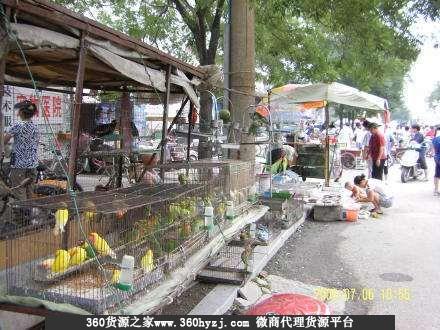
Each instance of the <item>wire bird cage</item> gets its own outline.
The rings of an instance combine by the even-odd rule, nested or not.
[[[205,269],[200,272],[197,277],[200,281],[212,283],[240,284],[244,283],[253,270],[254,264],[254,249],[257,244],[258,246],[258,240],[251,235],[250,226],[247,226],[237,235],[224,246],[209,262]]]
[[[266,213],[264,218],[264,222],[271,227],[276,228],[286,229],[298,221],[303,217],[304,213],[304,203],[302,198],[297,198],[293,197],[288,199],[278,199],[274,198],[270,199],[266,198],[261,198],[260,201],[261,203],[270,207],[270,211]]]
[[[0,243],[6,245],[7,263],[6,273],[8,294],[34,297],[61,303],[69,303],[83,308],[93,313],[100,313],[126,303],[153,285],[158,284],[170,270],[183,264],[185,259],[205,245],[209,236],[204,217],[206,205],[212,205],[218,216],[222,216],[222,200],[224,192],[224,172],[221,166],[206,168],[163,169],[161,182],[153,186],[142,184],[105,192],[78,192],[74,203],[67,194],[19,202],[13,205],[10,217],[17,227]],[[121,260],[124,255],[134,256],[133,286],[130,291],[121,290],[118,284],[121,273]],[[75,216],[78,209],[79,217]]]
[[[184,173],[189,170],[195,173],[202,174],[206,177],[219,175],[225,179],[221,188],[224,200],[233,201],[236,210],[235,214],[240,214],[250,202],[255,202],[256,191],[255,186],[255,182],[254,163],[245,161],[228,159],[226,160],[200,160],[187,163],[173,163],[159,166],[154,169],[155,173],[159,174],[165,171],[175,170],[171,173]],[[165,178],[166,181],[173,179],[171,175]],[[178,178],[174,175],[174,181]]]

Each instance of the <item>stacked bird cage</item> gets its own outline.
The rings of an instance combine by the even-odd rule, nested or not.
[[[258,242],[254,234],[251,230],[251,226],[246,226],[240,233],[235,236],[211,259],[206,267],[198,274],[198,278],[200,281],[212,283],[222,283],[239,285],[245,282],[253,271],[254,265],[254,249]]]
[[[270,210],[264,217],[266,224],[270,225],[270,227],[277,228],[286,229],[301,219],[304,215],[304,202],[302,198],[291,197],[286,199],[276,198],[261,198],[260,201],[263,204],[269,206]]]
[[[189,163],[173,163],[159,166],[154,169],[154,173],[164,181],[170,183],[174,182],[197,181],[213,181],[217,183],[211,187],[208,205],[213,205],[215,218],[219,224],[224,224],[225,214],[228,202],[234,206],[234,217],[244,212],[256,202],[254,166],[252,162],[228,159],[226,160],[205,160],[193,161]]]
[[[195,175],[189,171],[183,175],[170,171],[162,173],[162,181],[154,186],[143,184],[106,192],[79,192],[74,199],[67,195],[63,195],[19,202],[13,206],[11,217],[18,228],[6,238],[7,258],[7,288],[9,294],[27,296],[76,305],[94,313],[101,313],[118,305],[128,303],[134,296],[162,280],[166,272],[184,263],[186,258],[206,244],[208,233],[204,220],[205,206],[213,200],[213,194],[222,192],[224,178],[220,171],[214,176],[205,174],[202,169]],[[121,261],[126,255],[134,258],[133,281],[131,290],[119,283],[121,272]]]

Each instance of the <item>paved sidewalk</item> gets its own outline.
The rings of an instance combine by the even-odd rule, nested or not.
[[[266,267],[267,272],[310,284],[350,289],[352,294],[347,304],[347,313],[360,314],[396,314],[396,329],[440,329],[440,318],[439,312],[440,298],[438,280],[440,272],[440,198],[432,196],[433,182],[410,182],[403,185],[400,181],[400,170],[398,166],[393,166],[389,184],[395,192],[395,205],[378,219],[361,220],[355,223],[335,222],[330,223],[306,222],[301,233],[288,240],[285,245]],[[357,172],[345,173],[352,178]]]

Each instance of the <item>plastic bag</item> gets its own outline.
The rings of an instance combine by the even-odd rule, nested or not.
[[[280,294],[275,294],[252,307],[244,315],[330,315],[331,312],[327,304],[312,297],[300,294],[288,293],[284,293]]]
[[[290,170],[287,170],[275,175],[274,175],[272,180],[274,185],[280,185],[293,184],[302,182],[302,180],[300,176],[296,173]]]

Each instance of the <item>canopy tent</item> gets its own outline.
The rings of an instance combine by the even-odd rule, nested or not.
[[[69,176],[73,182],[76,176],[75,172],[81,108],[84,89],[119,92],[121,96],[121,118],[123,150],[129,152],[131,148],[130,121],[132,116],[131,111],[130,93],[136,93],[151,104],[163,104],[162,137],[162,155],[166,154],[166,136],[176,122],[177,118],[167,128],[168,109],[173,100],[181,102],[179,117],[188,101],[190,105],[190,113],[199,106],[197,87],[207,76],[206,70],[184,62],[139,40],[112,29],[47,0],[0,0],[1,17],[0,24],[0,105],[4,84],[74,94],[69,159]],[[3,146],[2,138],[4,127],[0,110],[0,154]]]
[[[304,85],[289,84],[271,90],[270,103],[273,110],[280,111],[304,111],[308,109],[324,107],[328,102],[338,103],[360,108],[364,108],[379,111],[383,111],[387,109],[387,102],[385,99],[358,90],[358,89],[338,83],[334,82],[332,83],[323,83]]]
[[[27,85],[33,87],[28,74],[28,66],[22,63],[22,58],[15,53],[22,49],[28,58],[32,60],[29,64],[38,87],[57,86],[75,86],[77,50],[80,46],[79,31],[75,31],[73,36],[48,29],[29,24],[10,23],[10,27],[16,38],[10,40],[6,69],[5,82],[12,85],[17,84]],[[88,45],[88,55],[86,59],[86,71],[84,87],[93,89],[112,90],[120,90],[121,85],[138,91],[154,93],[155,89],[160,93],[166,91],[166,70],[158,66],[152,65],[146,61],[151,60],[138,51],[133,51],[111,42],[98,39],[88,35],[85,39]],[[176,67],[175,74],[171,74],[172,93],[176,95],[186,94],[195,105],[199,107],[198,97],[195,88],[201,80],[191,74],[187,75]],[[17,42],[21,43],[19,48]]]
[[[329,102],[378,111],[386,111],[388,108],[387,100],[374,95],[363,92],[355,88],[334,82],[332,83],[323,83],[304,85],[300,85],[290,84],[273,89],[269,92],[265,103],[269,104],[271,111],[299,111],[303,112],[310,109],[316,109],[325,107],[325,112],[326,122],[329,122],[329,111],[328,104]],[[329,187],[329,147],[328,128],[326,129],[325,150],[325,184]]]

